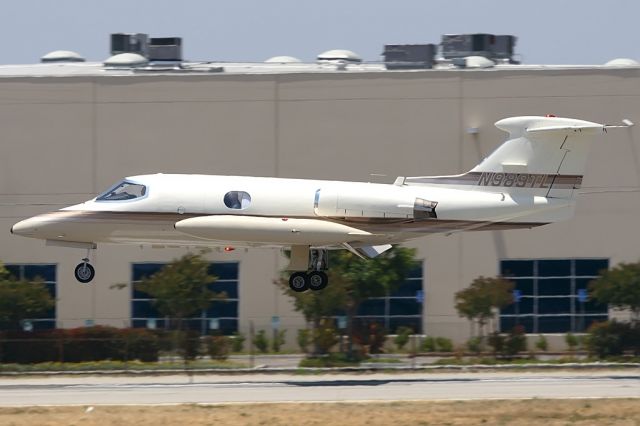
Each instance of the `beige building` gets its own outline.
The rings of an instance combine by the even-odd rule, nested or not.
[[[42,242],[10,235],[10,225],[24,218],[91,198],[125,176],[160,172],[265,176],[391,182],[397,177],[465,173],[506,138],[492,123],[506,116],[552,114],[600,122],[640,121],[640,67],[542,67],[508,66],[477,70],[466,69],[395,71],[361,65],[341,70],[327,66],[263,68],[239,65],[199,72],[138,70],[129,68],[106,69],[100,64],[47,64],[0,67],[0,230],[0,259],[17,273],[34,274],[33,265],[47,265],[50,285],[56,288],[55,324],[59,327],[74,327],[92,323],[128,326],[138,317],[136,325],[159,326],[134,309],[131,287],[134,264],[161,263],[184,254],[186,250],[101,245],[95,253],[96,278],[91,285],[76,283],[72,270],[85,254],[83,250],[45,247]],[[424,333],[462,340],[470,333],[467,321],[456,316],[453,295],[479,275],[492,276],[507,270],[518,277],[523,297],[517,310],[502,320],[525,322],[530,332],[579,330],[593,308],[594,319],[603,313],[579,300],[578,292],[599,267],[640,258],[640,195],[639,142],[634,129],[612,131],[595,142],[574,220],[530,230],[488,231],[425,237],[412,242],[422,263],[421,279],[424,297],[421,320]],[[227,323],[246,333],[252,320],[256,329],[269,328],[275,316],[283,329],[302,328],[304,321],[273,282],[284,263],[279,251],[265,250],[212,251],[212,262],[238,262],[238,277],[226,277],[237,284],[237,321]],[[207,320],[206,328],[217,328],[220,323]],[[408,302],[416,297],[405,292]],[[502,263],[516,258],[520,263]]]

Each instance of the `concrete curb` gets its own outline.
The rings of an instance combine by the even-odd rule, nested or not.
[[[37,371],[17,372],[5,371],[0,373],[0,377],[35,376],[56,376],[69,375],[73,376],[110,375],[126,375],[137,376],[148,375],[152,376],[184,374],[189,375],[213,374],[226,375],[255,374],[265,375],[274,374],[354,373],[370,373],[383,372],[387,373],[426,372],[440,372],[444,371],[457,372],[489,371],[536,370],[599,370],[640,369],[640,363],[592,362],[592,363],[540,364],[535,363],[527,364],[506,364],[488,365],[484,364],[462,365],[445,365],[397,366],[371,364],[362,366],[344,367],[307,368],[275,367],[236,368],[222,369],[169,369],[147,370],[97,370],[75,371]]]

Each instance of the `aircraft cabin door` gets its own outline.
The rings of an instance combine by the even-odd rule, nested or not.
[[[326,189],[320,189],[316,190],[314,200],[314,212],[316,216],[326,217],[337,216],[337,200],[338,196],[337,191],[330,189],[324,188]]]

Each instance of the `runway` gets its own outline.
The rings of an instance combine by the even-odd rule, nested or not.
[[[640,375],[632,373],[468,373],[446,374],[387,374],[303,376],[293,375],[194,376],[96,377],[0,378],[0,406],[61,405],[219,403],[318,402],[353,401],[457,400],[521,398],[605,398],[640,397]]]

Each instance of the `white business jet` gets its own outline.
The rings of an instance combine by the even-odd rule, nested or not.
[[[399,177],[391,184],[254,177],[160,174],[129,177],[90,201],[24,220],[11,227],[12,234],[45,240],[47,245],[87,249],[87,257],[74,269],[77,280],[86,284],[94,278],[95,270],[89,262],[89,250],[97,249],[97,243],[174,246],[275,247],[291,248],[289,285],[294,291],[320,290],[327,286],[328,249],[346,249],[363,258],[373,258],[389,249],[395,244],[433,233],[530,228],[570,218],[574,210],[576,194],[581,185],[586,164],[590,137],[614,126],[567,118],[525,116],[502,119],[496,123],[497,127],[509,133],[509,139],[469,172],[454,176]]]

